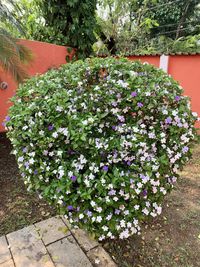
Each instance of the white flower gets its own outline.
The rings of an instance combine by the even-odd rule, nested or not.
[[[22,127],[22,130],[26,131],[28,128],[28,126],[26,125]]]
[[[69,171],[68,174],[69,177],[73,176],[73,172],[71,171]]]
[[[59,106],[57,106],[56,109],[56,111],[60,112],[63,111],[63,108]]]
[[[88,125],[88,121],[87,120],[83,120],[85,121],[82,121],[83,126],[84,125]]]
[[[102,212],[102,208],[101,207],[98,207],[96,208],[97,212],[100,212],[98,213]]]
[[[63,169],[62,169],[58,171],[59,175],[60,178],[64,176],[65,173]]]
[[[92,207],[96,206],[96,203],[92,200],[90,203]]]
[[[112,216],[112,214],[109,214],[106,218],[108,221],[111,220]]]
[[[23,162],[24,161],[24,157],[22,156],[18,158],[18,162]]]
[[[105,226],[102,226],[103,231],[108,231],[109,228],[108,227],[104,225]]]
[[[29,164],[33,164],[35,161],[32,157],[29,161]]]
[[[63,151],[57,151],[57,155],[60,156],[62,155]]]
[[[140,206],[138,205],[134,205],[134,209],[137,210],[138,210]]]
[[[60,199],[56,202],[61,205],[63,204],[63,201]]]
[[[79,219],[83,219],[84,218],[84,214],[80,214],[79,217]]]
[[[146,215],[150,214],[149,213],[148,209],[146,208],[145,208],[141,211]]]
[[[97,216],[96,221],[100,223],[102,221],[102,217],[101,216]]]
[[[51,135],[55,138],[59,137],[58,136],[58,133],[56,132],[55,132]]]

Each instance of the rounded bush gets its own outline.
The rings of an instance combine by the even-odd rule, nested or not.
[[[120,59],[108,58],[104,59],[94,58],[65,65],[57,70],[52,70],[45,74],[31,79],[19,88],[16,95],[13,99],[14,104],[10,109],[9,115],[6,119],[6,124],[9,130],[8,134],[12,142],[22,176],[29,190],[37,191],[40,195],[59,207],[61,213],[66,215],[70,223],[86,229],[101,240],[108,238],[126,238],[135,233],[140,233],[140,224],[148,217],[155,217],[162,212],[161,204],[164,197],[172,188],[178,177],[178,170],[186,163],[190,156],[191,141],[196,137],[194,125],[198,115],[191,112],[188,97],[182,96],[183,90],[174,80],[162,71],[148,64]]]

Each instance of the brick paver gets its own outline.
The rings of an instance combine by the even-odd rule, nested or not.
[[[103,267],[117,267],[111,258],[99,244],[98,242],[90,238],[88,234],[82,230],[78,229],[71,229],[71,227],[66,220],[62,217],[57,216],[24,228],[15,232],[11,233],[6,236],[0,237],[0,267],[90,267],[94,266]]]

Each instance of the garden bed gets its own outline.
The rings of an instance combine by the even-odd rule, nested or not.
[[[14,156],[10,154],[12,148],[10,143],[5,134],[0,134],[0,194],[0,236],[21,228],[25,226],[52,216],[55,215],[55,210],[51,207],[44,201],[39,199],[37,195],[27,192],[23,182],[19,175],[17,165]]]

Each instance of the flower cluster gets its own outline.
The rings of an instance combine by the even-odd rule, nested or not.
[[[44,75],[30,79],[27,83],[21,86],[13,100],[14,104],[11,108],[5,123],[9,130],[9,134],[22,176],[29,190],[35,190],[43,197],[59,207],[60,212],[66,215],[70,223],[86,229],[96,235],[99,240],[119,238],[124,239],[135,233],[139,234],[141,221],[148,217],[155,217],[161,213],[162,209],[161,204],[164,197],[172,188],[178,177],[178,170],[189,160],[191,143],[197,137],[194,125],[198,115],[191,112],[188,98],[182,95],[182,88],[170,77],[161,70],[157,69],[150,65],[115,58],[99,59],[94,58],[65,65],[58,70],[52,70]]]

